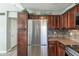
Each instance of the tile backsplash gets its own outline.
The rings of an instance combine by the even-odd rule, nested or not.
[[[58,30],[52,29],[48,29],[48,37],[62,37],[66,38],[64,37],[68,38],[69,36],[69,31],[67,30]]]
[[[77,41],[79,41],[79,30],[69,30],[70,34],[70,39]]]
[[[67,38],[77,41],[79,41],[79,30],[58,30],[52,29],[48,29],[48,37],[60,37]]]

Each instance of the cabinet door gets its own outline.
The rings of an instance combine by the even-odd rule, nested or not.
[[[27,25],[28,17],[29,16],[25,13],[19,13],[18,16],[18,42],[17,40],[18,44],[17,52],[18,56],[26,56],[27,54],[27,49],[28,39],[27,41],[28,37],[27,32],[27,27],[28,23]]]
[[[65,27],[68,28],[68,12],[66,12],[65,17]]]
[[[61,15],[60,18],[60,29],[63,28],[63,15]]]
[[[57,16],[54,16],[54,27],[56,30],[57,26]]]
[[[79,11],[79,4],[75,7],[77,7],[77,14]]]
[[[60,56],[64,56],[65,55],[65,51],[64,46],[62,43],[58,42],[57,43],[57,54],[55,55]]]
[[[77,6],[75,6],[74,9],[74,28],[76,28],[76,20],[77,10]]]
[[[50,42],[48,42],[48,56],[56,56],[56,42],[54,41]]]
[[[61,17],[57,16],[57,27],[59,30],[60,26],[60,18]]]
[[[56,27],[56,23],[55,25],[56,21],[56,17],[55,16],[51,16],[53,17],[52,22],[53,27],[55,30]]]
[[[48,45],[48,55],[51,56],[56,56],[56,45]]]
[[[64,27],[65,28],[67,28],[67,22],[68,24],[67,19],[67,13],[64,14],[64,20],[63,18],[64,23],[63,21]]]
[[[74,9],[71,9],[70,12],[70,28],[74,28]]]
[[[18,45],[17,52],[18,56],[26,56],[27,54],[27,32],[24,30],[18,30]]]
[[[54,28],[54,16],[50,16],[51,24],[51,28],[55,29]]]
[[[23,29],[27,28],[27,23],[28,15],[25,13],[18,13],[18,29]]]
[[[68,11],[68,28],[70,28],[70,19],[71,15],[70,17],[70,11]]]
[[[51,20],[50,16],[47,17],[48,21],[48,28],[51,28]]]

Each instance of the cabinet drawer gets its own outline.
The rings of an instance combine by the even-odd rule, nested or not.
[[[48,44],[51,45],[56,45],[56,41],[52,41],[50,42],[49,40]]]

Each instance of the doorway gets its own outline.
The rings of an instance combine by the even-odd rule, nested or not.
[[[8,52],[11,51],[16,47],[16,52],[15,52],[17,55],[17,19],[15,18],[8,18],[7,25],[7,50]]]

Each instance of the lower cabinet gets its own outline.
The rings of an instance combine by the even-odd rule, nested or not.
[[[48,55],[51,56],[56,56],[56,46],[54,45],[49,45],[48,48]]]
[[[27,45],[27,36],[26,32],[28,31],[25,30],[18,30],[18,42],[17,47],[18,45],[17,50],[17,55],[20,56],[27,56],[27,50],[28,52],[27,48],[28,50]]]
[[[49,46],[48,44],[48,56],[64,56],[65,55],[65,51],[64,46],[63,44],[57,41],[51,41],[53,42],[48,42]]]
[[[63,44],[59,42],[55,42],[57,43],[56,48],[56,52],[57,50],[56,55],[59,56],[64,56],[65,54],[65,49]]]

